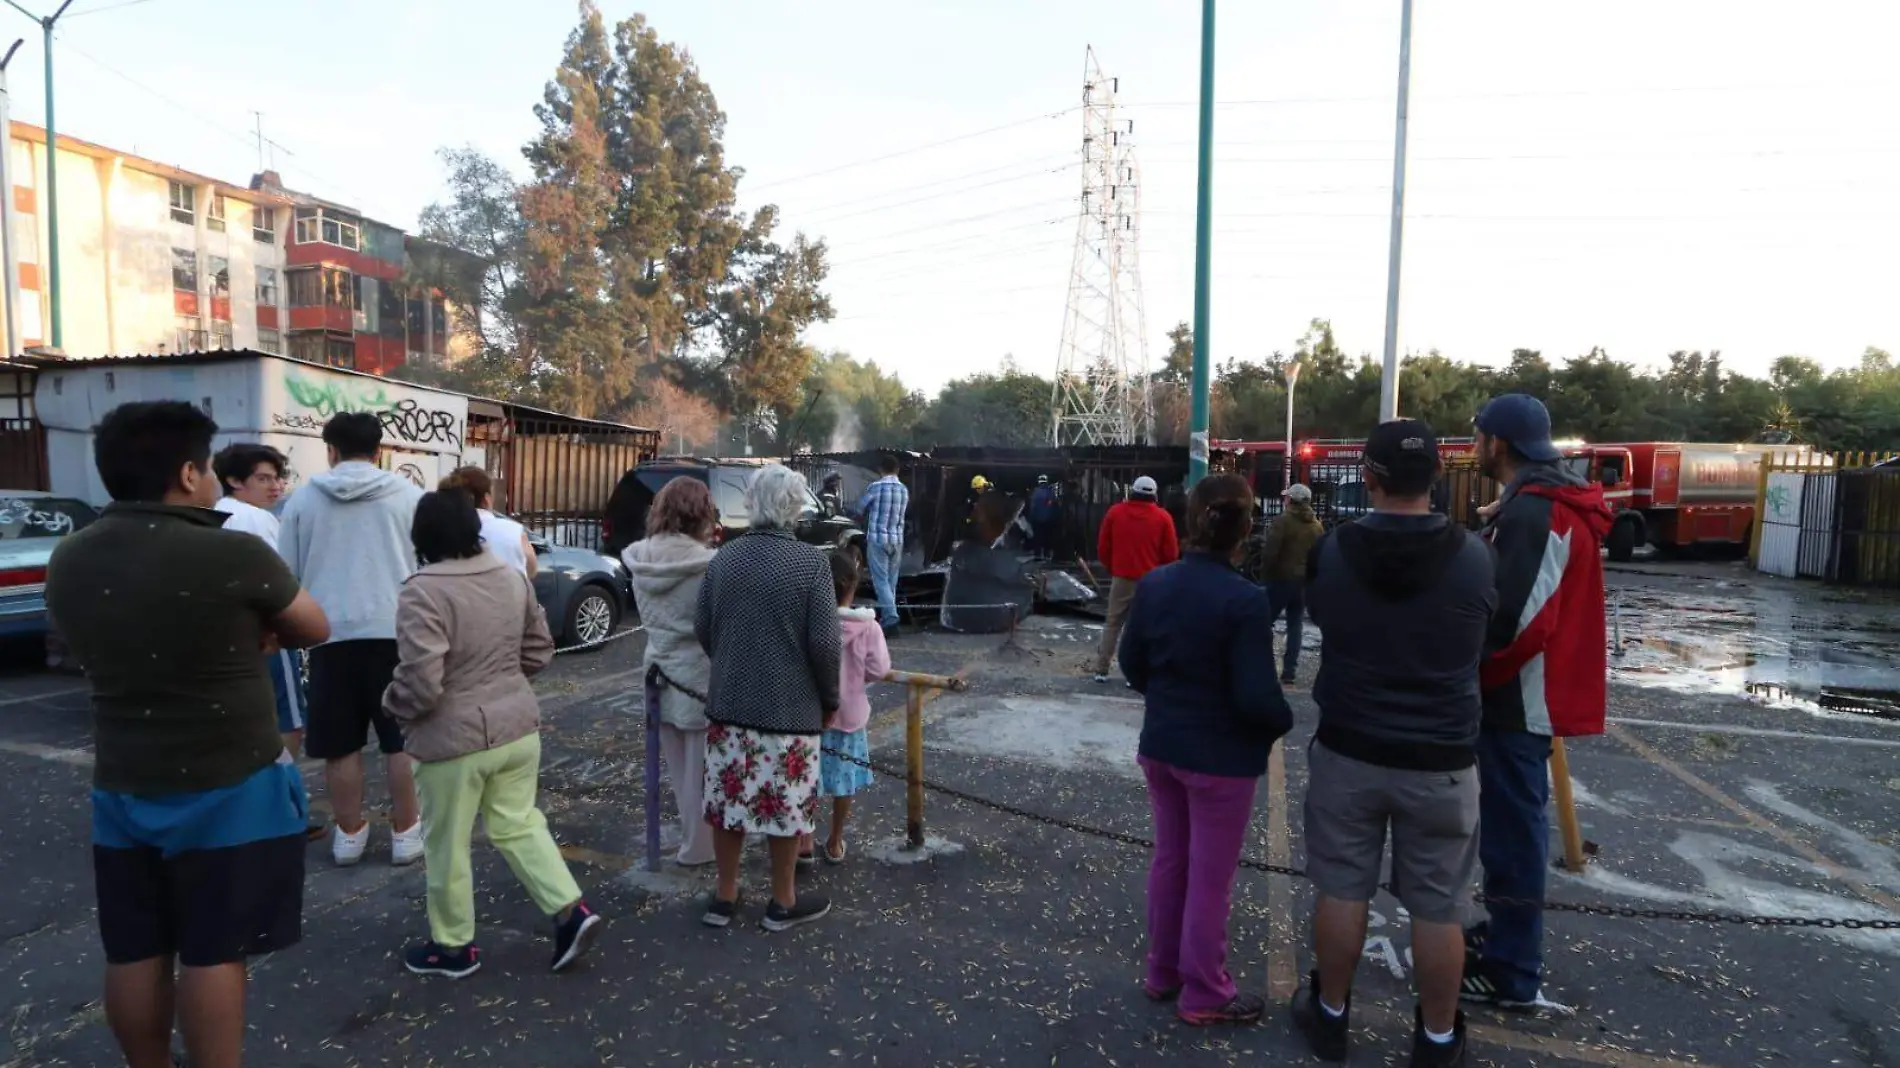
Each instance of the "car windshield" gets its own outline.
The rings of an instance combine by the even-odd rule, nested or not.
[[[57,538],[82,528],[97,517],[97,512],[82,502],[66,498],[10,497],[0,495],[0,540],[16,540],[34,538]]]

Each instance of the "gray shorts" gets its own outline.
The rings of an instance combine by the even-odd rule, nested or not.
[[[1415,918],[1428,922],[1460,923],[1478,862],[1479,785],[1477,767],[1456,772],[1431,772],[1386,768],[1347,758],[1315,742],[1309,749],[1309,781],[1303,809],[1306,872],[1321,894],[1343,901],[1371,901],[1378,888],[1388,823],[1392,832],[1392,871],[1398,899]]]

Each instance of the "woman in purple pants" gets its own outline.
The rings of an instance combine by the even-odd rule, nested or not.
[[[1239,992],[1225,965],[1231,892],[1249,823],[1258,779],[1264,774],[1271,748],[1291,728],[1291,713],[1273,669],[1271,616],[1266,594],[1234,568],[1234,559],[1252,529],[1253,495],[1243,478],[1218,474],[1199,482],[1188,497],[1186,551],[1180,561],[1160,568],[1141,579],[1119,647],[1120,669],[1147,704],[1138,750],[1154,813],[1156,843],[1148,884],[1149,949],[1144,990],[1155,1001],[1176,1001],[1179,1018],[1192,1025],[1254,1023],[1265,1009],[1261,996]]]

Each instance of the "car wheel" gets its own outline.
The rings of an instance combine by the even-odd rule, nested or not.
[[[588,584],[579,590],[570,605],[567,625],[564,634],[564,644],[568,646],[598,646],[614,633],[618,622],[618,611],[612,594],[600,585]]]

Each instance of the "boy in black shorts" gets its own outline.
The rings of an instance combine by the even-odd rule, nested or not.
[[[221,493],[209,459],[216,423],[186,402],[128,403],[106,414],[95,435],[95,465],[113,501],[100,519],[56,548],[49,566],[46,597],[53,620],[89,669],[97,749],[92,797],[96,903],[106,959],[105,1008],[109,1023],[129,1065],[169,1065],[174,1013],[194,1066],[236,1068],[242,1055],[246,955],[277,951],[299,940],[307,804],[300,774],[283,747],[262,651],[322,642],[330,631],[320,608],[261,539],[221,529],[225,516],[211,509]]]
[[[326,761],[326,782],[336,821],[331,853],[337,865],[353,865],[362,859],[370,837],[363,804],[364,770],[361,752],[372,728],[385,759],[392,807],[391,860],[401,866],[423,857],[423,835],[412,767],[398,726],[382,710],[382,697],[398,662],[395,623],[397,594],[417,565],[409,533],[422,491],[408,480],[375,466],[383,430],[379,419],[371,413],[355,412],[334,415],[323,431],[332,467],[292,495],[284,507],[279,538],[281,555],[332,621],[331,641],[311,651],[306,754]]]

